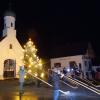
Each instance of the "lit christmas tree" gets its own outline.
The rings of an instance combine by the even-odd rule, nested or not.
[[[30,38],[29,40],[24,46],[24,60],[23,58],[25,69],[30,73],[31,73],[36,76],[42,78],[44,78],[44,70],[42,64],[41,59],[39,59],[39,57],[35,54],[37,54],[37,50],[34,44],[31,40]]]

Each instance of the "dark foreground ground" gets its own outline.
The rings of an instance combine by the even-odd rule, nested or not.
[[[29,85],[25,85],[24,88],[24,94],[22,95],[19,94],[19,84],[17,79],[9,79],[11,80],[0,81],[0,100],[53,100],[53,93],[52,95],[53,91],[52,88],[47,86],[47,85],[42,84],[42,86],[41,87],[37,87],[34,85],[33,84]],[[82,88],[80,86],[80,89],[76,90],[74,90],[63,84],[61,84],[62,89],[65,91],[66,91],[70,90],[71,92],[71,96],[65,96],[64,94],[60,94],[60,99],[58,100],[90,100],[88,99],[93,100],[100,100],[100,96],[98,95],[96,95],[92,93],[89,95],[88,95],[90,91],[89,92],[84,89],[81,91]]]

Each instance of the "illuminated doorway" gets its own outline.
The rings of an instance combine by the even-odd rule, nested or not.
[[[8,59],[4,61],[4,69],[3,76],[4,78],[15,77],[16,75],[16,61],[12,59]]]

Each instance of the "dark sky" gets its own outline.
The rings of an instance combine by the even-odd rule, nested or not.
[[[3,25],[3,14],[6,10],[8,7],[8,6],[9,1],[12,1],[12,8],[13,10],[16,14],[16,25],[17,35],[18,39],[22,45],[27,41],[29,37],[31,37],[35,43],[39,51],[40,56],[45,57],[51,57],[53,56],[51,52],[52,49],[60,47],[60,45],[65,45],[68,43],[73,43],[78,42],[78,43],[82,42],[86,42],[90,41],[91,42],[96,53],[97,57],[100,57],[100,44],[99,46],[100,39],[100,35],[99,37],[100,31],[100,4],[99,0],[91,1],[93,0],[0,0],[0,30],[2,33]]]

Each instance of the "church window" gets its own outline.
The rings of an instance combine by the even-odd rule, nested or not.
[[[11,23],[11,27],[13,27],[13,23]]]
[[[82,71],[82,66],[80,62],[79,65],[79,70]]]
[[[77,69],[78,67],[77,63],[74,61],[70,61],[69,64],[71,69]]]
[[[86,61],[84,62],[85,66],[88,66],[88,61]]]
[[[61,67],[61,63],[54,63],[54,67],[56,68],[60,68]]]
[[[9,49],[12,49],[12,44],[10,44],[9,47]]]
[[[79,63],[79,69],[83,68],[82,67],[81,63]]]

